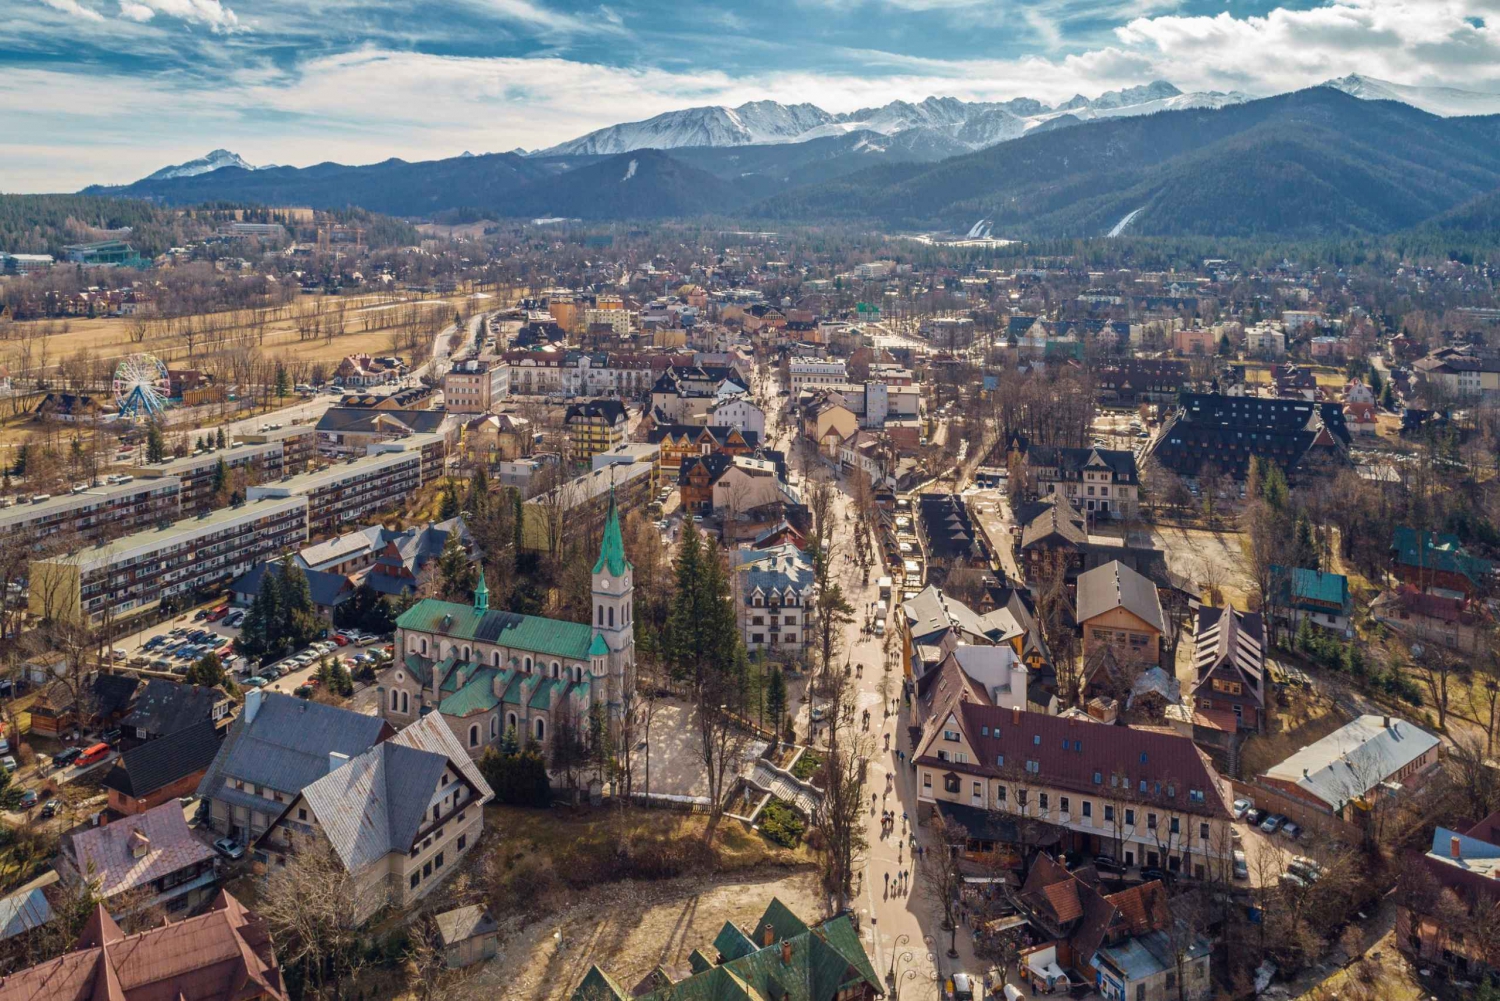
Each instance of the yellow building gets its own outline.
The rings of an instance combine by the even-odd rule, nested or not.
[[[597,454],[611,450],[625,441],[628,417],[624,404],[617,400],[601,399],[570,405],[566,413],[565,422],[569,435],[571,461],[586,464]]]

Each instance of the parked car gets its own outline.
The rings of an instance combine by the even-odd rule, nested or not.
[[[1261,822],[1267,815],[1267,811],[1253,808],[1246,813],[1244,820],[1249,824],[1258,827]]]
[[[215,840],[212,844],[213,849],[223,857],[232,861],[242,858],[245,853],[244,847],[231,838],[225,837]]]
[[[1165,872],[1156,868],[1144,868],[1140,871],[1143,882],[1157,881],[1166,882],[1167,877]]]
[[[54,768],[58,768],[65,767],[72,764],[81,754],[82,750],[77,747],[69,747],[54,755],[51,760]]]
[[[42,805],[41,816],[44,818],[49,818],[55,816],[59,808],[60,804],[57,799],[50,799]]]
[[[1248,880],[1249,876],[1247,860],[1245,852],[1237,849],[1233,853],[1233,878]]]
[[[1274,814],[1264,819],[1260,824],[1259,828],[1263,833],[1272,834],[1276,832],[1286,820],[1285,815]]]
[[[348,645],[349,640],[344,634],[337,634],[332,638],[336,646],[341,647]]]
[[[1308,885],[1307,881],[1290,872],[1285,872],[1280,877],[1280,882],[1287,887],[1298,889],[1305,889]]]
[[[1292,821],[1288,820],[1283,825],[1281,829],[1281,833],[1288,838],[1294,840],[1300,837],[1302,831],[1301,826]]]
[[[85,748],[75,764],[79,767],[84,767],[102,761],[110,754],[112,750],[109,744],[100,742]]]
[[[1117,875],[1124,875],[1127,871],[1126,867],[1118,862],[1112,855],[1099,855],[1094,857],[1092,864],[1097,871]]]
[[[1232,815],[1235,820],[1242,820],[1253,805],[1251,801],[1243,798],[1235,799],[1232,806]]]
[[[101,741],[107,744],[113,745],[119,741],[122,735],[120,728],[111,728],[101,733],[100,737]]]
[[[27,789],[22,794],[20,800],[20,807],[23,809],[29,809],[35,806],[38,800],[38,796],[35,790]]]
[[[1296,876],[1300,879],[1309,884],[1316,881],[1321,874],[1320,870],[1293,859],[1286,865],[1287,872]]]
[[[18,765],[16,759],[12,756],[6,755],[0,758],[0,767],[3,767],[6,772],[11,773],[16,772]]]
[[[254,688],[262,688],[269,683],[266,678],[259,676],[253,676],[242,681],[242,685]]]

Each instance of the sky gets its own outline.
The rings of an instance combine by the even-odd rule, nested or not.
[[[815,103],[834,113],[934,95],[974,99],[1032,97],[1049,103],[1164,78],[1185,91],[1217,90],[1269,96],[1354,72],[1402,84],[1500,92],[1500,0],[715,0],[707,5],[668,0],[27,0],[0,0],[0,192],[73,191],[91,183],[126,183],[159,168],[226,147],[254,164],[373,163],[393,156],[414,160],[551,145],[596,128],[686,107],[764,99]]]

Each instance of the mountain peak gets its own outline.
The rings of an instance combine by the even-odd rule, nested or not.
[[[250,171],[262,169],[250,164],[237,154],[228,150],[220,148],[211,151],[204,156],[181,164],[165,167],[147,176],[144,180],[160,180],[178,177],[188,177],[200,175],[228,167],[234,167]]]

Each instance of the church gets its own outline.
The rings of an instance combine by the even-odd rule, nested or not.
[[[384,718],[398,729],[431,712],[439,712],[469,754],[476,758],[513,726],[520,743],[532,738],[545,745],[558,721],[570,715],[582,727],[593,705],[603,704],[611,721],[620,718],[634,689],[633,568],[625,556],[618,509],[611,495],[599,556],[592,570],[593,623],[585,624],[490,609],[482,571],[470,605],[424,598],[398,617],[395,644],[398,663],[387,684],[378,689]]]

